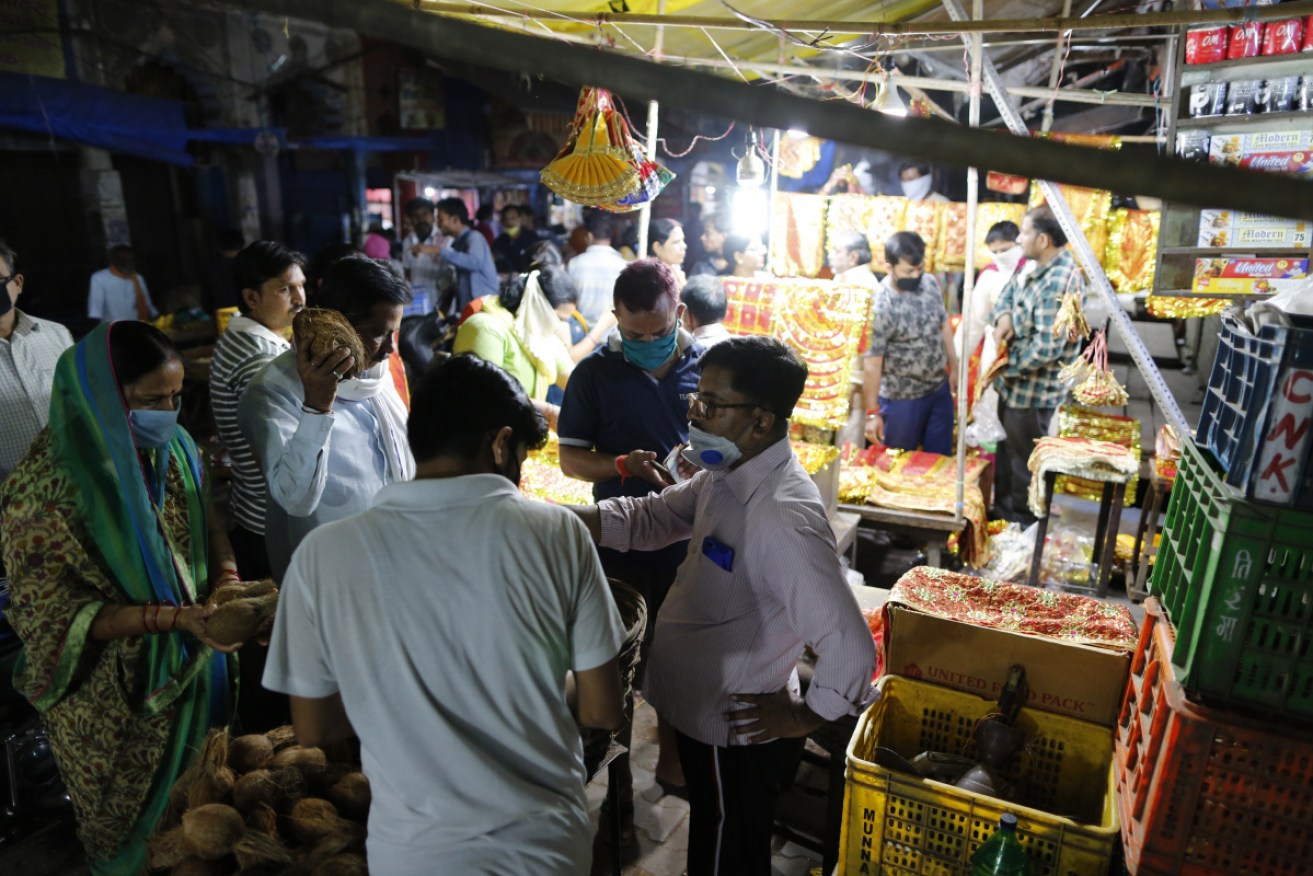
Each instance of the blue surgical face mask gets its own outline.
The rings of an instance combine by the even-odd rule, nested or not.
[[[659,368],[672,358],[677,348],[678,321],[675,326],[668,335],[651,341],[635,341],[622,338],[622,349],[626,360],[644,370],[654,370]]]
[[[149,409],[138,410],[134,409],[128,412],[131,431],[138,447],[149,448],[161,448],[167,445],[176,434],[179,410],[164,411]]]
[[[689,428],[689,447],[682,452],[683,457],[694,465],[709,471],[718,471],[728,469],[741,458],[742,452],[733,441],[723,436],[715,435],[700,429],[690,423]]]

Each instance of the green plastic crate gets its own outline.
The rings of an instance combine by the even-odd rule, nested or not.
[[[1163,538],[1151,580],[1151,592],[1160,599],[1178,633],[1172,659],[1179,681],[1191,697],[1212,705],[1226,705],[1260,711],[1265,717],[1313,721],[1313,513],[1244,501],[1228,484],[1205,450],[1186,440],[1165,521]]]

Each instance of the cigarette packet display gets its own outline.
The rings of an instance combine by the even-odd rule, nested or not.
[[[1185,62],[1190,65],[1220,62],[1226,59],[1229,40],[1229,31],[1226,26],[1192,30],[1186,33],[1186,43]]]

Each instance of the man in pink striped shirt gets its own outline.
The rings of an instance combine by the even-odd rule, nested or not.
[[[658,616],[644,694],[676,729],[691,805],[688,876],[769,873],[773,802],[790,784],[806,735],[826,722],[858,711],[868,700],[875,655],[872,638],[841,570],[832,533],[818,490],[794,456],[787,437],[788,420],[805,384],[807,367],[786,345],[766,337],[727,340],[704,354],[698,392],[690,395],[690,447],[684,455],[704,470],[678,485],[642,498],[619,497],[577,510],[600,545],[619,550],[650,550],[690,538],[690,551]],[[803,698],[795,665],[806,644],[818,654],[815,676]],[[654,453],[631,453],[630,466],[656,461]]]

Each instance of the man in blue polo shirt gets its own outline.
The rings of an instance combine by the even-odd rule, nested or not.
[[[678,279],[668,266],[654,258],[632,262],[620,274],[614,285],[614,311],[618,325],[605,344],[577,365],[566,388],[558,423],[561,469],[568,476],[592,482],[595,500],[624,496],[642,497],[674,483],[659,465],[676,445],[688,443],[688,393],[696,391],[703,348],[680,326],[683,310]],[[680,542],[654,552],[599,550],[606,575],[628,582],[644,596],[648,607],[648,628],[644,643],[644,662],[658,612],[686,554],[687,542]],[[655,772],[660,785],[669,793],[680,793],[684,785],[672,729],[659,719],[660,752]],[[623,854],[637,851],[632,829],[632,782],[626,758],[622,768],[621,807]],[[596,856],[614,851],[598,846]]]

